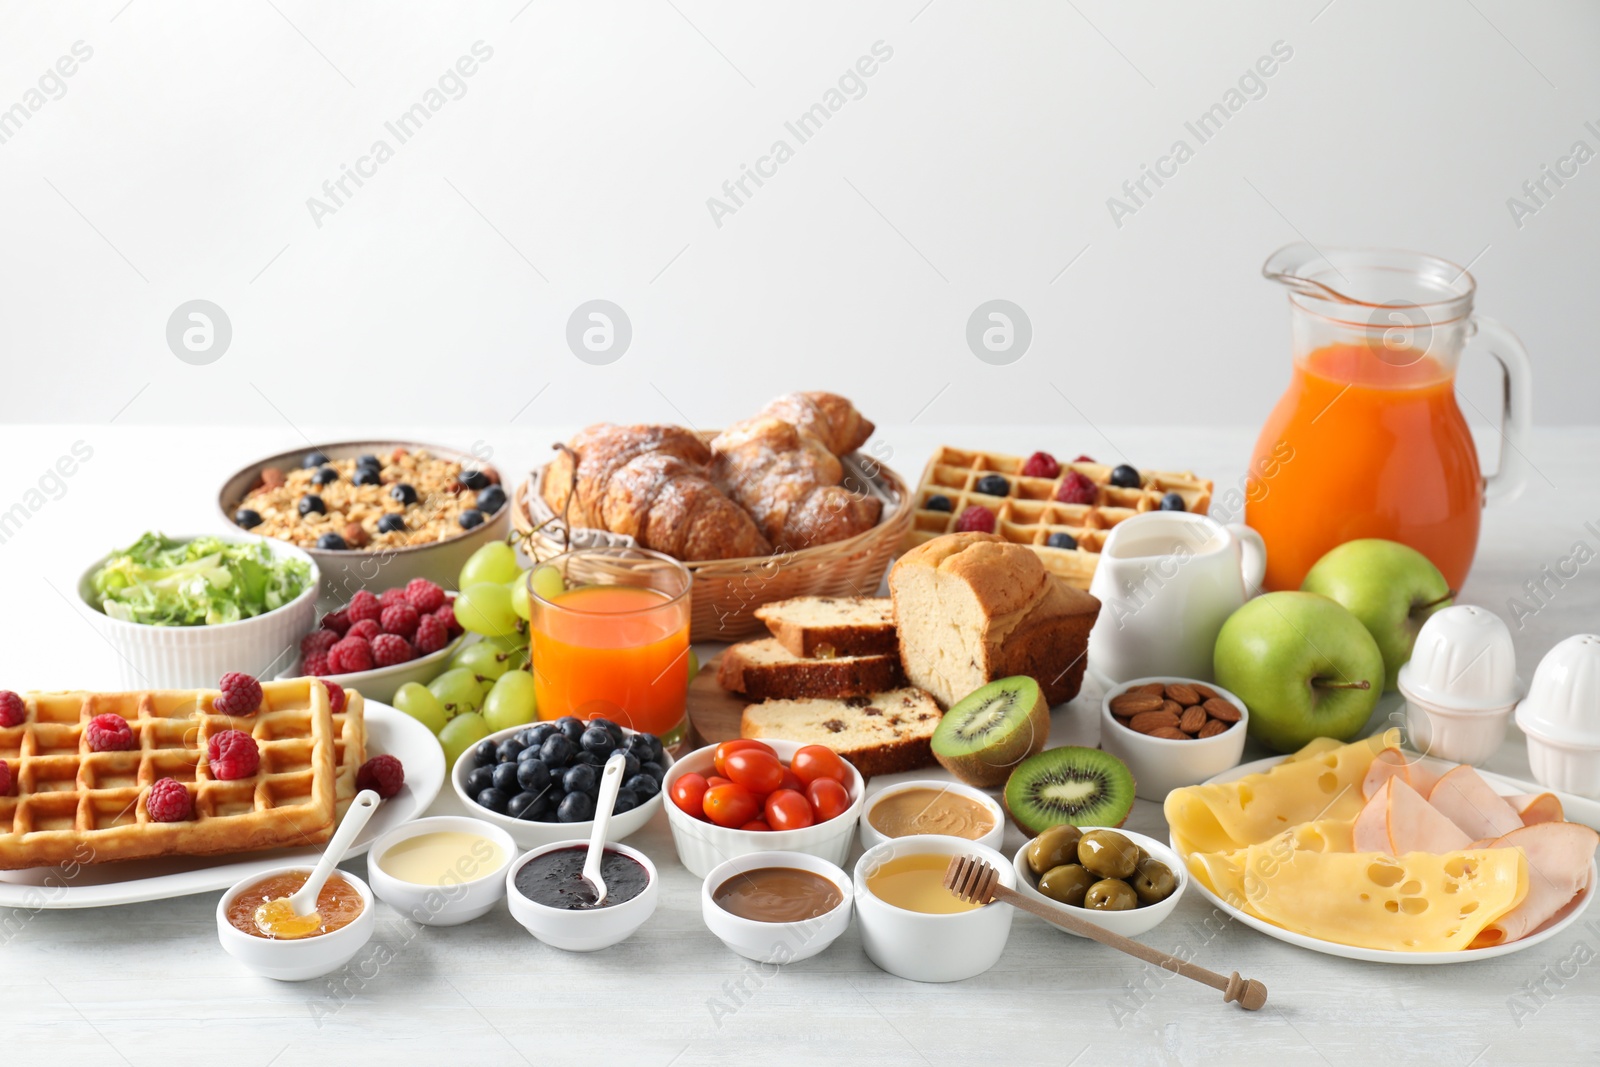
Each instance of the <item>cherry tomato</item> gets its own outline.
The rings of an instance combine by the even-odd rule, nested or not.
[[[761,806],[757,798],[742,786],[732,783],[710,787],[704,795],[703,806],[706,817],[715,824],[729,828],[737,828],[758,817]]]
[[[804,795],[792,790],[778,790],[766,798],[765,809],[766,821],[777,831],[800,829],[811,826],[816,820],[810,804]]]
[[[726,785],[731,783],[731,780],[720,776],[713,775],[706,778],[708,787],[714,787],[720,785]]]
[[[726,759],[732,752],[748,749],[753,749],[765,752],[776,757],[775,751],[769,746],[762,742],[751,739],[737,739],[720,743],[716,748],[713,757],[713,761],[717,775],[726,777]]]
[[[761,751],[747,749],[730,752],[724,762],[725,774],[734,782],[745,787],[753,793],[764,796],[779,788],[783,777],[783,767],[777,757]]]
[[[805,792],[805,784],[795,775],[791,769],[785,767],[783,771],[783,777],[778,788],[781,789],[791,789],[798,792]]]
[[[806,796],[815,812],[817,820],[825,822],[843,814],[850,806],[851,802],[847,788],[831,778],[817,778],[806,789]]]
[[[746,831],[765,832],[769,832],[773,829],[767,822],[761,819],[754,819],[739,828]]]
[[[673,801],[683,811],[697,818],[703,818],[703,797],[709,786],[706,778],[700,774],[687,773],[673,783],[671,794]]]
[[[830,749],[820,745],[808,745],[798,750],[791,762],[791,769],[800,780],[808,785],[819,778],[831,779],[842,784],[850,781],[849,771],[843,759]]]

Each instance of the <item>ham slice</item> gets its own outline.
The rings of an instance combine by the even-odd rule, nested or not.
[[[1370,801],[1374,796],[1390,778],[1399,778],[1410,784],[1410,765],[1403,753],[1396,747],[1389,747],[1378,753],[1374,759],[1362,783],[1362,795]]]
[[[1535,931],[1564,910],[1587,885],[1590,866],[1600,835],[1585,825],[1563,822],[1544,822],[1516,829],[1492,842],[1493,847],[1521,849],[1528,865],[1528,892],[1521,902],[1481,931],[1470,947],[1486,947],[1515,941]]]
[[[1564,812],[1561,802],[1554,794],[1546,792],[1538,794],[1524,794],[1504,798],[1519,815],[1523,824],[1529,826],[1541,823],[1564,821]]]
[[[1355,852],[1373,852],[1388,853],[1390,849],[1387,825],[1387,816],[1392,788],[1395,778],[1386,775],[1370,796],[1366,804],[1358,814],[1352,826],[1352,847]]]
[[[1523,820],[1514,807],[1501,796],[1470,765],[1459,765],[1441,777],[1428,795],[1429,803],[1473,839],[1501,837],[1523,826]]]
[[[1389,852],[1397,856],[1412,852],[1445,853],[1468,848],[1473,838],[1408,784],[1398,779],[1392,779],[1389,784],[1390,797],[1387,815],[1387,828],[1390,845]]]

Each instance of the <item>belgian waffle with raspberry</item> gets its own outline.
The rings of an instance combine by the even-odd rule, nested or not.
[[[970,530],[990,532],[1033,549],[1050,571],[1079,589],[1088,589],[1109,529],[1131,516],[1182,502],[1182,510],[1205,515],[1210,505],[1213,483],[1190,473],[1138,469],[1136,485],[1115,485],[1113,473],[1130,470],[1080,457],[1072,462],[1059,462],[1045,452],[1023,457],[943,446],[930,459],[916,491],[914,521],[901,550],[907,550],[946,533]]]
[[[259,710],[247,715],[222,715],[213,710],[219,691],[61,692],[26,694],[23,721],[0,729],[0,758],[11,771],[12,789],[0,798],[0,869],[171,856],[197,856],[324,844],[332,834],[338,796],[341,746],[326,688],[312,678],[264,682]],[[185,819],[164,822],[152,817],[148,803],[153,786],[171,778],[189,792],[192,803]],[[247,734],[259,758],[243,776],[226,778],[213,741],[226,736],[235,752],[240,740],[231,731]],[[348,693],[341,729],[362,734],[360,697]],[[350,792],[364,752],[364,735],[359,745],[343,742],[343,756],[350,760]],[[129,729],[104,730],[105,720],[90,729],[100,715],[123,718]],[[102,750],[107,736],[122,747]]]

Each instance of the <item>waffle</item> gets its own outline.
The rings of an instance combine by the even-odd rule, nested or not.
[[[1107,533],[1116,524],[1140,512],[1158,510],[1162,496],[1171,491],[1181,495],[1187,511],[1205,515],[1211,501],[1212,481],[1197,478],[1194,474],[1141,470],[1141,487],[1123,488],[1109,484],[1113,466],[1087,461],[1063,463],[1056,478],[1021,476],[1025,458],[987,452],[963,450],[944,446],[930,459],[916,493],[913,525],[903,545],[903,551],[955,530],[957,517],[969,506],[981,505],[996,513],[995,533],[1012,542],[1027,545],[1039,555],[1047,569],[1077,588],[1088,589]],[[1060,503],[1055,498],[1064,478],[1071,469],[1081,472],[1098,486],[1095,504]],[[977,480],[989,472],[1004,475],[1010,484],[1010,494],[1001,498],[975,492]],[[1051,533],[1068,532],[1077,542],[1077,549],[1052,548],[1046,543]],[[925,508],[928,498],[945,495],[953,505],[949,513]]]
[[[335,792],[338,816],[342,818],[346,809],[357,793],[356,774],[366,759],[366,733],[363,698],[356,690],[346,689],[344,709],[331,713],[332,731],[335,743]]]
[[[336,738],[325,688],[306,679],[263,683],[262,709],[251,716],[230,717],[210,711],[216,691],[74,692],[36,693],[24,697],[28,717],[17,727],[0,728],[0,757],[10,764],[15,777],[13,795],[0,797],[0,870],[67,863],[84,864],[137,858],[207,855],[326,843],[335,818]],[[227,728],[250,732],[261,750],[260,771],[250,778],[222,781],[212,777],[204,757],[210,736]],[[151,822],[144,801],[151,784],[166,776],[184,783],[194,801],[194,818],[183,823]],[[130,751],[90,752],[84,733],[90,719],[106,712],[129,719],[138,747]],[[360,713],[344,715],[347,731]]]

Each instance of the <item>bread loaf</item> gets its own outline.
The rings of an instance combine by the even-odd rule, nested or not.
[[[772,637],[733,645],[721,656],[717,681],[725,688],[754,700],[821,697],[840,698],[864,695],[894,688],[904,683],[898,654],[820,658],[797,658]]]
[[[933,764],[931,739],[942,713],[929,694],[914,688],[904,688],[869,696],[844,699],[772,700],[747,707],[742,714],[741,737],[749,738],[782,739],[825,746],[851,762],[864,777],[908,771]]]
[[[958,533],[941,536],[906,552],[891,570],[889,580],[904,671],[911,684],[927,690],[945,708],[991,680],[1020,674],[1034,677],[1051,706],[1070,700],[1080,689],[1089,634],[1099,610],[1099,600],[1049,574],[1037,556],[1027,548],[986,533]]]
[[[782,646],[795,656],[816,657],[899,654],[894,624],[892,603],[888,598],[868,597],[812,597],[793,598],[764,605],[754,612]]]

